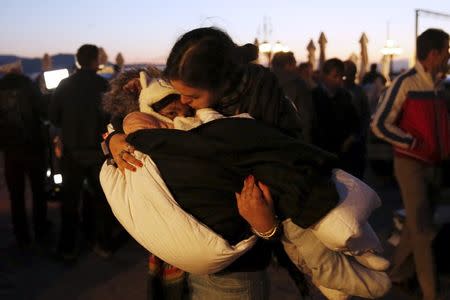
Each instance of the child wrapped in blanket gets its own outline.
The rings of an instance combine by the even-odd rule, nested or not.
[[[114,79],[111,82],[111,90],[103,97],[103,108],[112,115],[109,131],[122,129],[124,117],[128,114],[139,110],[139,93],[135,90],[126,88],[126,85],[138,78],[142,71],[149,77],[160,77],[160,71],[153,67],[149,67],[145,69],[133,69],[122,72]],[[186,289],[185,276],[184,271],[176,267],[166,263],[150,252],[148,262],[147,295],[147,299],[183,299]],[[163,97],[155,104],[154,109],[163,116],[172,119],[176,116],[188,116],[193,115],[193,111],[189,107],[177,105],[178,95],[168,94]],[[161,122],[150,128],[164,128],[166,122]],[[148,122],[156,121],[156,119],[147,119]]]
[[[133,112],[125,117],[123,127],[126,133],[136,132],[132,137],[137,142],[135,148],[154,157],[156,164],[147,156],[156,182],[164,191],[157,196],[153,194],[153,200],[159,197],[171,204],[171,221],[185,218],[183,222],[176,222],[178,231],[194,231],[185,242],[191,244],[195,240],[201,249],[198,253],[204,253],[202,257],[187,254],[190,248],[173,246],[173,253],[157,245],[163,243],[160,238],[154,238],[143,232],[144,228],[152,228],[159,225],[157,230],[175,240],[170,223],[151,223],[155,219],[155,213],[146,206],[141,206],[131,215],[129,204],[148,201],[137,196],[142,194],[126,188],[117,190],[117,184],[128,185],[133,184],[133,176],[142,176],[128,174],[121,180],[118,171],[106,166],[102,169],[101,181],[109,202],[116,216],[125,228],[146,248],[168,262],[190,272],[217,272],[228,265],[255,243],[250,230],[246,239],[239,242],[232,238],[226,239],[227,234],[216,229],[221,227],[211,223],[192,208],[196,204],[190,204],[177,197],[177,204],[171,194],[177,195],[177,183],[169,182],[173,178],[157,161],[164,162],[160,158],[160,143],[169,143],[178,136],[167,136],[169,128],[188,130],[210,122],[226,118],[211,109],[202,109],[197,111],[195,117],[179,117],[188,111],[176,96],[176,92],[166,83],[160,79],[153,78],[148,85],[145,76],[141,76],[142,89],[139,101],[140,112]],[[379,241],[367,221],[368,216],[372,210],[380,204],[377,196],[371,189],[354,177],[340,170],[334,170],[331,176],[341,200],[340,204],[312,226],[306,229],[299,226],[299,218],[285,211],[294,204],[283,204],[284,199],[274,190],[278,196],[277,213],[283,220],[284,233],[281,240],[289,256],[299,269],[311,275],[313,283],[330,299],[346,299],[348,294],[371,298],[378,297],[386,293],[390,286],[389,278],[383,271],[388,267],[388,262],[372,252],[380,249]],[[234,116],[235,123],[239,123],[237,127],[229,126],[230,118],[224,128],[253,128],[248,132],[274,131],[253,120],[248,114]],[[223,257],[212,256],[216,262],[202,269],[201,259],[208,260],[207,249],[212,237],[220,242],[229,253]],[[158,133],[151,137],[154,144],[150,148],[138,144],[147,139],[150,131]],[[255,178],[271,185],[266,175],[255,174]],[[165,106],[171,114],[166,113],[156,104],[166,101]],[[246,181],[246,185],[255,184],[254,176]],[[202,245],[202,239],[198,237],[199,231],[207,237]],[[179,172],[189,174],[189,170],[183,170],[182,163],[179,167]],[[216,231],[214,233],[196,220],[198,220]],[[147,215],[147,218],[136,218],[137,214]],[[283,164],[277,162],[276,168],[284,168]],[[199,159],[202,154],[194,153],[195,159]],[[167,95],[172,95],[173,100],[167,101]],[[127,202],[128,212],[122,209]],[[187,228],[181,228],[179,224],[187,224]],[[237,214],[233,217],[237,220],[241,217]],[[302,178],[301,173],[293,178]],[[277,136],[281,140],[290,138]],[[196,262],[190,265],[188,259]],[[304,149],[305,145],[295,145]],[[153,205],[153,210],[161,207]],[[165,151],[162,155],[171,155]],[[245,136],[246,130],[240,132]],[[145,134],[139,138],[139,133]],[[135,181],[134,188],[138,187]],[[282,134],[270,132],[275,135]],[[282,157],[283,153],[276,155]]]

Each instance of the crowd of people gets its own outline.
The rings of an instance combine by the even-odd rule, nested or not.
[[[427,188],[429,178],[450,152],[447,111],[436,121],[414,127],[414,118],[432,119],[423,103],[444,103],[440,84],[448,70],[449,34],[439,29],[427,29],[417,38],[417,63],[413,68],[400,75],[388,86],[374,64],[358,83],[356,63],[335,58],[327,59],[317,73],[309,63],[298,64],[292,51],[275,53],[268,68],[257,64],[258,49],[250,44],[239,46],[222,30],[209,27],[195,29],[182,35],[172,47],[163,72],[151,66],[143,69],[122,70],[109,82],[97,74],[100,50],[94,45],[82,45],[75,55],[80,68],[58,84],[47,104],[36,85],[16,68],[0,79],[2,149],[5,159],[5,176],[10,197],[13,228],[18,246],[25,249],[33,243],[45,245],[52,230],[47,214],[45,179],[48,157],[54,155],[60,160],[63,179],[61,198],[59,231],[55,257],[64,262],[76,263],[83,243],[87,241],[95,253],[106,259],[112,255],[117,232],[125,230],[149,251],[148,299],[268,299],[269,280],[266,269],[274,258],[286,268],[301,292],[306,295],[309,280],[327,299],[348,299],[352,296],[375,298],[385,295],[393,284],[401,284],[416,274],[424,300],[441,299],[432,245],[437,230],[433,223],[433,208]],[[394,169],[407,215],[400,242],[390,263],[379,254],[381,244],[367,220],[379,201],[375,191],[365,184],[368,136],[372,133],[395,147]],[[34,236],[30,232],[25,210],[25,179],[27,175],[32,188]],[[58,132],[50,144],[43,120],[49,120]],[[352,225],[348,234],[339,228],[343,223]]]

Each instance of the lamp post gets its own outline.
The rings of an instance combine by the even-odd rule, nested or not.
[[[267,63],[269,67],[270,65],[272,53],[272,45],[268,42],[267,41],[263,41],[259,46],[259,52],[265,55],[266,55],[268,63]]]
[[[278,41],[274,44],[272,44],[266,41],[265,41],[260,44],[259,45],[259,52],[264,54],[267,58],[268,62],[268,66],[270,66],[273,54],[280,52],[286,52],[290,51],[288,47],[284,45],[279,41]]]
[[[381,53],[385,56],[389,58],[389,75],[393,73],[393,59],[394,55],[399,55],[403,52],[402,48],[396,46],[395,41],[391,39],[387,39],[386,42],[385,46],[381,49]]]

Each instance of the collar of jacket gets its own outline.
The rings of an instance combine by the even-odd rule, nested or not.
[[[219,100],[218,107],[219,108],[225,108],[235,104],[240,101],[240,95],[242,95],[246,88],[248,84],[249,78],[249,71],[247,68],[238,78],[238,80],[236,84],[232,84],[236,86],[235,87],[231,89],[229,93]]]
[[[77,72],[78,73],[93,74],[97,74],[97,71],[95,70],[90,69],[86,68],[80,68],[82,69],[77,69],[76,73]]]
[[[426,72],[423,66],[420,62],[417,62],[414,68],[417,72],[420,78],[429,86],[428,88],[432,90],[433,89],[436,87],[436,84],[431,74],[432,73]]]

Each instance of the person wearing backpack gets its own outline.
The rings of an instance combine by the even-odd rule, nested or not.
[[[46,115],[47,107],[42,101],[40,93],[29,78],[23,74],[20,67],[10,70],[0,81],[0,150],[4,152],[5,177],[11,203],[11,216],[15,238],[19,248],[26,248],[30,246],[32,239],[28,222],[25,203],[25,182],[27,176],[30,183],[33,203],[32,208],[32,221],[35,242],[43,243],[49,231],[49,223],[47,219],[47,206],[45,188],[45,161],[46,142],[42,126],[42,121]]]

